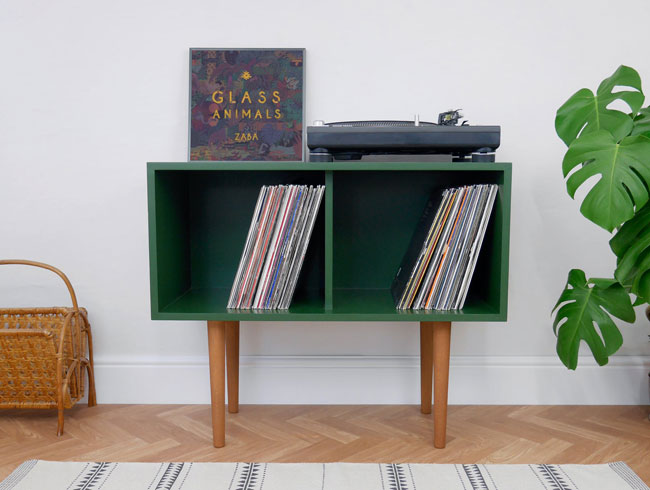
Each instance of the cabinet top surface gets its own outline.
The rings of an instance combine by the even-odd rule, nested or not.
[[[364,162],[357,161],[353,162],[248,162],[233,161],[228,162],[194,161],[190,162],[148,162],[148,171],[212,171],[216,170],[223,171],[256,171],[263,170],[267,171],[280,170],[311,171],[413,171],[419,170],[434,171],[506,171],[511,169],[511,163],[503,162],[496,163],[492,162]]]

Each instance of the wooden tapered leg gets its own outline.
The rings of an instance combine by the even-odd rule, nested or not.
[[[437,448],[444,448],[446,444],[446,429],[448,394],[450,346],[451,322],[433,322],[433,354],[434,376],[434,446]]]
[[[420,325],[421,383],[421,412],[424,414],[430,414],[432,409],[432,388],[433,366],[433,322],[421,322]]]
[[[228,405],[228,413],[238,413],[239,409],[239,321],[228,321],[226,324],[226,349],[227,371]]]
[[[226,322],[216,321],[208,321],[208,338],[211,394],[212,428],[213,426],[213,443],[214,447],[223,447],[225,444],[225,337],[225,328]]]

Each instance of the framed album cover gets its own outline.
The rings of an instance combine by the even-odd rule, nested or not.
[[[189,160],[230,161],[303,161],[304,65],[305,49],[231,49],[191,48],[190,53]]]

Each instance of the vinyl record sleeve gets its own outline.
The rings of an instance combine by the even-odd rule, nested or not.
[[[278,308],[283,309],[289,308],[298,280],[299,274],[302,267],[313,229],[315,223],[317,218],[325,187],[319,185],[315,190],[315,194],[305,228],[301,237],[301,242],[299,251],[294,261],[294,272],[292,276],[292,282],[288,286],[285,292],[285,298],[283,304]]]
[[[462,187],[457,190],[457,196],[452,210],[448,218],[446,225],[445,234],[438,247],[436,260],[430,267],[431,278],[430,287],[428,284],[426,289],[422,291],[423,295],[422,300],[419,305],[420,308],[431,309],[433,302],[439,291],[441,284],[441,275],[445,268],[447,257],[448,259],[449,248],[457,232],[457,226],[459,218],[462,214],[467,196],[467,187]]]
[[[477,201],[470,215],[465,235],[459,249],[457,262],[453,277],[453,281],[450,285],[448,297],[444,305],[444,309],[455,309],[460,288],[466,272],[471,248],[474,244],[489,192],[489,185],[480,185],[474,186],[477,191]]]
[[[420,267],[428,251],[427,246],[435,230],[435,225],[443,210],[446,194],[437,190],[432,192],[413,234],[409,245],[391,285],[391,293],[396,306],[400,309],[406,309],[410,307],[410,303],[408,300],[409,292],[412,291],[415,280]]]
[[[460,264],[460,255],[466,241],[470,223],[476,211],[480,190],[480,186],[470,186],[467,191],[468,193],[466,200],[467,201],[462,214],[459,219],[458,228],[458,232],[450,245],[449,254],[445,271],[441,281],[441,288],[434,309],[449,309],[447,306],[449,297],[458,272],[458,268]]]
[[[294,281],[297,281],[297,266],[304,238],[312,212],[312,207],[319,189],[309,186],[303,207],[296,229],[296,235],[292,243],[292,249],[287,261],[286,279],[278,298],[276,307],[280,309],[288,309],[291,299],[290,295],[292,294],[291,288]]]
[[[301,229],[301,222],[305,207],[305,202],[311,193],[311,187],[305,186],[301,186],[297,198],[297,204],[294,215],[292,219],[291,229],[281,254],[277,282],[276,286],[269,299],[269,306],[273,309],[277,309],[288,280],[288,274],[295,252],[295,245]]]
[[[478,233],[472,249],[470,252],[469,264],[465,275],[456,307],[459,308],[463,308],[468,291],[482,245],[490,218],[492,214],[492,210],[498,193],[498,185],[492,185],[479,226]]]
[[[304,161],[304,71],[305,49],[235,49],[191,48],[190,53],[189,135],[189,160],[216,161]]]
[[[228,308],[232,308],[236,306],[234,302],[241,288],[243,278],[241,277],[245,272],[250,261],[257,233],[259,229],[262,212],[268,191],[268,186],[263,186],[260,190],[254,212],[253,218],[250,225],[245,245],[235,277],[227,306]]]

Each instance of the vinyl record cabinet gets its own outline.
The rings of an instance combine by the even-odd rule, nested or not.
[[[506,321],[511,185],[511,163],[402,163],[358,162],[313,163],[297,162],[183,162],[147,164],[148,182],[151,312],[153,320],[200,320],[208,323],[214,445],[219,448],[225,444],[225,384],[227,368],[229,412],[238,412],[239,321],[365,321],[420,322],[421,343],[421,412],[432,413],[432,379],[434,375],[434,446],[445,447],[451,322],[491,322]],[[397,311],[389,288],[431,193],[466,184],[497,184],[499,189],[464,309],[452,311]],[[276,184],[325,184],[326,190],[290,309],[283,311],[228,310],[226,305],[261,185]]]

